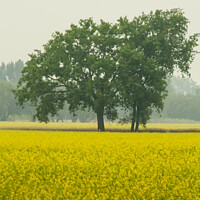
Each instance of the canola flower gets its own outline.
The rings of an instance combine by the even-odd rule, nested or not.
[[[71,132],[17,131],[0,130],[0,199],[97,199],[200,199],[200,134],[196,133],[133,133],[123,133]]]

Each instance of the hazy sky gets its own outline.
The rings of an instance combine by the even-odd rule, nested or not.
[[[7,63],[11,61],[16,61],[19,59],[25,60],[29,59],[28,54],[33,52],[34,49],[41,49],[43,44],[45,44],[50,39],[53,32],[58,31],[62,32],[69,27],[71,23],[77,24],[80,19],[85,19],[91,17],[97,22],[101,19],[111,22],[115,22],[121,16],[126,16],[131,19],[135,16],[139,16],[143,12],[148,13],[152,10],[161,9],[182,8],[185,13],[185,15],[190,21],[189,30],[189,34],[200,32],[200,0],[0,0],[0,63],[3,62]],[[191,73],[194,80],[200,84],[200,54],[196,56],[195,60],[191,66]],[[200,50],[199,46],[197,50]]]

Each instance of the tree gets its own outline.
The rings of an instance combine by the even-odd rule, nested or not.
[[[15,78],[14,82],[17,83],[21,77],[22,75],[22,73],[21,73],[24,67],[24,62],[21,60],[17,60],[19,61],[15,62]]]
[[[189,74],[189,65],[193,60],[196,53],[194,49],[197,45],[198,34],[194,34],[187,39],[188,20],[184,17],[184,13],[179,9],[173,9],[169,11],[165,11],[158,10],[147,15],[143,14],[143,15],[129,22],[127,18],[120,18],[119,23],[119,27],[120,33],[124,35],[121,40],[121,46],[119,56],[119,71],[121,75],[118,77],[121,79],[120,84],[121,103],[124,108],[129,111],[129,117],[125,117],[124,119],[132,122],[131,131],[134,131],[134,124],[136,123],[135,131],[138,131],[139,122],[145,125],[151,114],[154,106],[160,112],[163,108],[163,100],[166,96],[167,93],[166,88],[166,80],[177,69],[184,74]]]
[[[11,82],[15,82],[15,66],[13,62],[11,62],[7,64],[6,67],[6,74],[5,74],[7,78],[7,80]]]
[[[16,105],[16,102],[14,96],[12,92],[12,90],[14,87],[11,83],[5,82],[0,82],[0,105],[1,103],[0,110],[0,121],[7,121],[9,116],[13,116],[17,114],[19,114],[19,109]]]
[[[6,78],[5,74],[6,68],[6,67],[5,63],[2,63],[0,67],[0,81],[7,81]]]
[[[30,59],[26,64],[26,66],[21,73],[23,74],[15,91],[16,96],[20,105],[22,105],[29,100],[36,108],[36,117],[41,121],[47,122],[49,114],[52,116],[56,115],[58,111],[64,107],[66,101],[69,105],[69,111],[74,112],[80,108],[83,109],[91,109],[97,115],[98,129],[100,131],[104,131],[104,115],[106,115],[108,119],[115,119],[117,115],[116,107],[117,103],[116,89],[115,85],[116,81],[116,52],[117,40],[115,36],[117,27],[103,21],[98,25],[94,23],[92,19],[80,20],[79,26],[71,25],[71,29],[66,30],[65,34],[55,33],[52,40],[49,41],[44,47],[44,53],[38,50],[34,53],[30,55]]]
[[[119,60],[120,65],[119,70],[120,75],[119,78],[119,87],[120,87],[119,91],[121,99],[121,106],[125,109],[126,113],[125,117],[121,121],[124,123],[131,122],[131,131],[138,131],[139,125],[141,122],[144,126],[150,118],[150,116],[154,107],[160,112],[163,108],[163,103],[162,101],[165,97],[167,93],[166,88],[166,82],[164,78],[162,78],[164,73],[161,69],[159,69],[153,59],[147,59],[143,53],[126,47],[120,53],[121,56]]]
[[[79,110],[77,114],[77,116],[80,122],[88,122],[92,121],[95,117],[95,113],[94,113],[90,111],[90,112]]]
[[[15,63],[11,62],[6,65],[3,62],[2,65],[0,67],[0,80],[2,81],[6,81],[11,82],[15,84],[18,82],[21,77],[21,72],[24,67],[24,65],[23,61],[19,60],[16,62]]]
[[[132,111],[132,125],[136,124],[136,130],[138,130],[139,123],[145,124],[149,118],[153,106],[159,110],[162,109],[162,101],[166,94],[166,80],[168,76],[172,74],[177,67],[182,73],[188,74],[189,65],[192,61],[195,54],[194,47],[197,46],[197,34],[186,38],[188,20],[183,16],[183,12],[177,8],[173,10],[164,12],[159,10],[154,13],[152,12],[148,15],[143,14],[141,17],[135,18],[130,22],[125,18],[120,18],[118,22],[113,25],[102,20],[98,26],[92,19],[84,20],[80,20],[79,25],[71,25],[70,29],[66,30],[64,34],[58,32],[53,35],[53,39],[48,42],[44,47],[44,51],[37,50],[33,53],[22,72],[23,74],[14,93],[20,105],[28,101],[32,103],[36,108],[36,117],[41,121],[49,121],[49,115],[53,116],[57,114],[59,110],[63,108],[66,101],[69,105],[69,109],[73,114],[79,109],[90,109],[97,115],[98,131],[104,131],[104,115],[108,119],[113,120],[117,118],[117,107],[120,103],[126,109]]]
[[[170,94],[166,99],[165,102],[165,106],[163,111],[163,115],[164,113],[165,117],[175,119],[184,119],[191,120],[200,121],[200,97],[195,95],[191,96],[193,95],[174,94]]]
[[[169,85],[171,85],[171,91],[172,89],[171,93],[178,94],[191,95],[195,95],[196,93],[196,89],[198,89],[198,87],[196,83],[190,78],[185,78],[174,76],[169,80]]]

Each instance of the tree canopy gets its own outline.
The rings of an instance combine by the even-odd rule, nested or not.
[[[161,110],[163,106],[163,100],[166,95],[166,78],[174,73],[175,68],[186,74],[189,74],[189,67],[194,58],[196,52],[194,49],[197,45],[198,34],[187,37],[188,22],[181,9],[174,9],[169,11],[164,11],[158,10],[147,15],[143,14],[130,21],[126,18],[121,18],[114,24],[109,23],[102,20],[99,24],[95,23],[92,19],[80,20],[78,25],[72,24],[70,28],[63,33],[56,32],[51,40],[45,45],[43,51],[37,50],[34,53],[30,54],[30,58],[22,72],[22,76],[15,91],[15,94],[19,104],[22,105],[29,100],[36,108],[36,117],[41,121],[47,122],[50,115],[54,116],[63,108],[66,101],[69,105],[69,111],[74,112],[80,108],[94,111],[97,116],[98,130],[104,131],[104,116],[112,120],[118,117],[116,108],[120,106],[129,112],[129,118],[132,122],[132,129],[137,131],[140,123],[145,125],[150,116],[153,107]],[[136,122],[136,128],[133,127]]]
[[[152,12],[147,15],[143,14],[143,15],[130,21],[126,18],[120,18],[119,23],[119,29],[121,34],[123,34],[119,56],[119,66],[120,74],[119,79],[121,79],[120,93],[122,98],[122,103],[124,108],[129,111],[128,116],[123,119],[126,121],[132,121],[132,132],[134,129],[134,124],[136,123],[135,131],[138,130],[139,123],[145,125],[150,116],[154,107],[160,112],[163,108],[163,100],[167,94],[166,85],[167,87],[167,78],[172,75],[175,70],[179,70],[182,74],[189,74],[189,67],[194,58],[195,52],[194,47],[197,46],[198,33],[187,38],[188,21],[184,16],[182,11],[178,9],[172,9],[174,10],[164,12],[158,9],[155,13]]]

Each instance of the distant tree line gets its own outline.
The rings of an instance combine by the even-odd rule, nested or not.
[[[169,95],[165,102],[165,106],[163,111],[162,113],[165,117],[173,119],[185,119],[189,120],[200,121],[200,95],[188,95],[180,94],[176,95],[170,94],[172,95]]]
[[[165,122],[166,119],[180,119],[189,120],[200,121],[200,86],[198,85],[190,78],[173,77],[168,80],[167,88],[169,92],[168,96],[164,101],[164,109],[159,115],[153,112],[152,117],[155,122],[161,116]],[[18,76],[18,80],[15,79],[14,83],[10,82],[8,78],[1,79],[0,84],[0,105],[1,103],[0,112],[0,121],[4,121],[11,120],[11,121],[18,120],[26,120],[33,121],[33,117],[35,113],[35,108],[29,105],[25,105],[24,109],[16,105],[16,101],[12,92],[12,90],[16,87],[15,83],[18,82],[21,75],[21,71]],[[80,121],[81,122],[90,122],[96,120],[94,112],[89,111],[77,110],[76,115],[70,114],[67,104],[63,109],[59,111],[57,116],[50,118],[51,121],[60,122],[67,120],[74,122]],[[12,70],[9,75],[5,75],[9,77],[15,77],[16,71],[20,71],[24,67],[24,63],[20,60],[15,63],[21,63],[20,68],[16,69],[19,65],[15,65],[15,70]],[[119,108],[118,111],[121,118],[125,115],[124,111]],[[2,63],[3,68],[4,70],[6,65]]]
[[[17,102],[12,91],[12,90],[16,88],[16,84],[17,84],[22,75],[21,71],[25,66],[24,62],[21,60],[19,60],[15,62],[11,62],[7,64],[3,63],[0,66],[0,117],[0,121],[6,121],[23,120],[34,121],[36,120],[32,117],[35,115],[35,108],[28,103],[24,104],[24,108],[17,106]],[[57,116],[53,117],[49,120],[58,122],[59,121],[70,120],[73,122],[79,121],[82,122],[89,122],[93,120],[94,120],[94,113],[85,111],[78,110],[75,115],[71,114],[68,109],[67,105],[62,109],[64,110],[59,111]]]
[[[190,78],[173,77],[169,80],[168,84],[169,96],[165,99],[164,104],[164,108],[162,112],[160,113],[163,119],[180,119],[189,120],[200,121],[200,86],[198,85]],[[154,119],[155,117],[160,118],[157,114],[154,113],[153,115]]]
[[[18,61],[14,63],[15,62],[11,62],[7,64],[3,63],[0,66],[0,81],[9,82],[16,84],[17,84],[22,75],[21,72],[24,67],[24,62],[22,60],[18,60]]]
[[[7,64],[3,63],[0,66],[0,112],[0,121],[7,121],[11,116],[13,120],[16,115],[20,115],[22,109],[20,108],[16,105],[16,101],[12,92],[12,91],[16,86],[17,82],[18,82],[22,75],[21,72],[24,67],[24,62],[20,60],[16,61],[18,62],[11,62]]]

